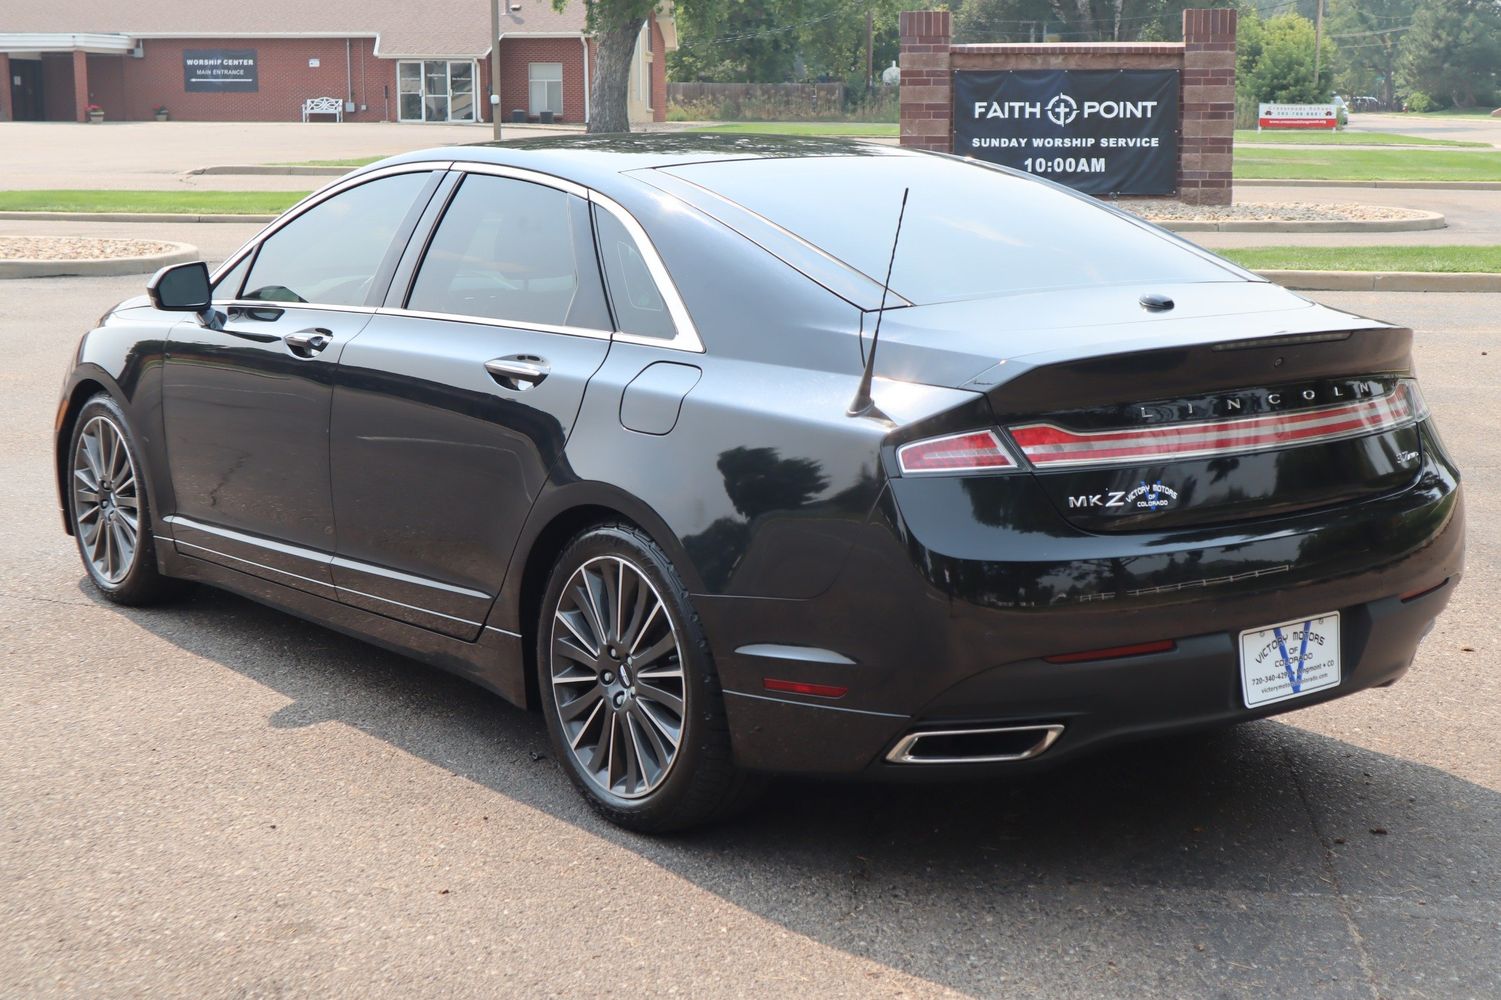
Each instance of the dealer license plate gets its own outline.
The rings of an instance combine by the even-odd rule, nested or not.
[[[1338,685],[1341,678],[1340,640],[1340,619],[1337,611],[1327,614],[1245,631],[1240,634],[1240,657],[1243,695],[1246,706],[1251,708],[1303,696]]]

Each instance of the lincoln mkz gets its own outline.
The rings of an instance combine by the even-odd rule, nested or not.
[[[656,832],[713,820],[746,801],[768,772],[932,778],[1017,772],[1146,735],[1235,723],[1390,684],[1403,674],[1462,574],[1463,520],[1459,479],[1414,378],[1410,331],[1313,304],[1131,215],[1041,180],[952,157],[840,141],[660,137],[589,137],[426,151],[375,163],[306,198],[211,273],[202,263],[166,268],[83,337],[56,414],[56,474],[65,519],[95,587],[121,605],[161,601],[192,580],[226,589],[455,672],[544,715],[556,758],[592,805],[617,823]]]

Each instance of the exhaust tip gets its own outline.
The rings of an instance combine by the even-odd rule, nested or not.
[[[1000,727],[980,727],[912,732],[903,737],[885,757],[888,762],[900,764],[959,764],[1021,761],[1038,756],[1054,744],[1065,728],[1063,724],[1039,724],[1035,725]]]

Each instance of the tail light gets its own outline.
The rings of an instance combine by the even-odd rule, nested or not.
[[[1018,468],[1018,464],[1005,448],[996,433],[989,429],[920,440],[901,446],[897,453],[899,466],[904,475],[936,474],[973,471],[992,471]]]
[[[1426,418],[1427,410],[1415,381],[1403,380],[1387,395],[1354,402],[1259,416],[1141,428],[1080,432],[1042,422],[1009,428],[1012,436],[1025,457],[1040,469],[1123,463],[1146,463],[1265,450],[1324,442],[1390,431]]]

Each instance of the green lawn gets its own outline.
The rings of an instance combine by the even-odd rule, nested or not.
[[[37,211],[105,213],[137,213],[274,215],[280,213],[305,196],[308,192],[162,191],[28,190],[24,191],[0,191],[0,211]]]
[[[352,169],[368,165],[386,157],[380,156],[369,156],[371,157],[325,160],[316,160],[271,164],[276,166],[342,167]]]
[[[1445,181],[1501,181],[1501,152],[1457,152],[1444,150],[1366,149],[1341,149],[1319,150],[1240,147],[1235,154],[1234,174],[1237,178],[1254,179],[1426,180]]]
[[[1372,145],[1446,146],[1451,147],[1486,147],[1487,143],[1429,138],[1384,132],[1303,130],[1267,131],[1235,130],[1235,143],[1264,144]]]
[[[1501,246],[1377,246],[1355,247],[1303,247],[1281,246],[1216,250],[1221,255],[1249,269],[1260,270],[1325,270],[1445,272],[1501,272]]]
[[[898,123],[870,122],[737,122],[727,123],[696,131],[727,134],[762,134],[812,136],[874,137],[895,137],[899,135]]]
[[[1488,117],[1493,109],[1489,107],[1477,107],[1473,108],[1463,109],[1452,108],[1422,113],[1405,112],[1415,117],[1426,118],[1438,117],[1443,118],[1459,117],[1463,118],[1480,117]]]

